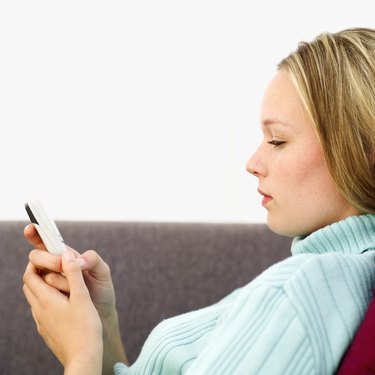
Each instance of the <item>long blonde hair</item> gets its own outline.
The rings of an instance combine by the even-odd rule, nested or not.
[[[310,42],[301,42],[297,49],[279,63],[278,68],[289,72],[315,128],[316,133],[323,149],[327,165],[339,191],[345,199],[363,213],[375,213],[375,30],[363,28],[353,28],[334,33],[323,33]]]

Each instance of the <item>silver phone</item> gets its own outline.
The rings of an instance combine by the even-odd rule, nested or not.
[[[66,249],[64,241],[55,223],[47,214],[42,204],[39,200],[30,200],[25,203],[25,208],[32,224],[34,225],[48,251],[52,254],[61,255]]]

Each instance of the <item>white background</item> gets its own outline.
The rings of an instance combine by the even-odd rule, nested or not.
[[[373,1],[243,1],[167,0],[101,1],[23,1],[0,1],[0,149],[1,173],[0,220],[27,219],[23,206],[27,199],[38,198],[43,201],[51,216],[59,220],[114,220],[159,221],[265,222],[266,214],[261,206],[255,178],[247,174],[244,166],[260,139],[258,116],[260,100],[265,86],[274,74],[276,64],[303,40],[310,40],[323,31],[334,32],[344,28],[361,26],[374,27]]]

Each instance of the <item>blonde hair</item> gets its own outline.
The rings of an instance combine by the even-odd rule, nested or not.
[[[375,30],[363,28],[353,28],[334,33],[324,33],[315,38],[312,42],[301,42],[296,50],[278,64],[278,68],[289,72],[315,128],[316,133],[323,149],[327,165],[341,195],[362,213],[375,213],[375,52]]]

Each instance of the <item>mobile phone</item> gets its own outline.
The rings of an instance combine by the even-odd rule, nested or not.
[[[35,227],[48,251],[52,254],[61,255],[66,249],[64,241],[55,223],[47,214],[42,204],[39,200],[30,200],[25,203],[25,208],[31,222]]]

